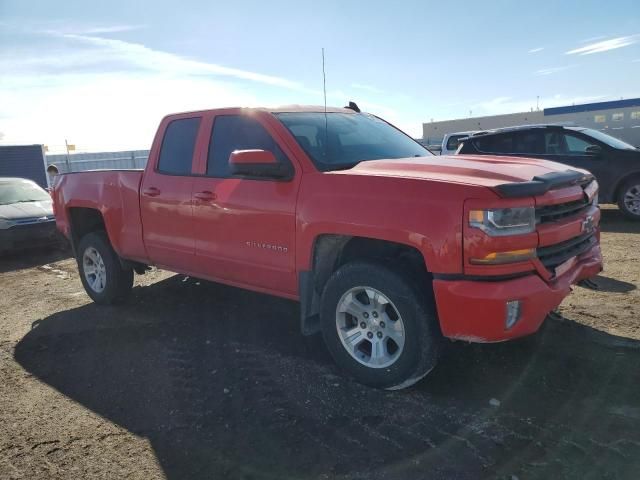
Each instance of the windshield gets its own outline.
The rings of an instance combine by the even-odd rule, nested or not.
[[[5,205],[9,204],[52,200],[49,194],[35,183],[27,180],[17,180],[10,182],[4,182],[0,183],[0,205]]]
[[[431,156],[429,151],[404,133],[386,122],[370,114],[355,114],[331,112],[326,114],[322,112],[298,112],[294,113],[279,113],[275,114],[296,139],[299,144],[314,162],[318,169],[325,171],[350,168],[363,161],[371,160]]]
[[[637,148],[621,140],[616,138],[597,130],[591,129],[583,129],[582,133],[586,134],[614,148],[618,149],[633,150]]]

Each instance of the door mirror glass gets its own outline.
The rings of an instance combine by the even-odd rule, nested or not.
[[[248,150],[236,150],[231,153],[229,160],[230,171],[232,175],[252,177],[271,178],[283,179],[289,177],[291,173],[286,164],[278,161],[273,153],[269,151],[257,149],[252,149]]]

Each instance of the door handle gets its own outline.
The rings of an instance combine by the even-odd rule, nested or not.
[[[142,193],[147,196],[154,197],[158,196],[161,192],[158,188],[154,187],[150,187],[148,188],[143,190]]]
[[[194,193],[194,198],[195,198],[202,201],[211,201],[216,199],[216,194],[210,191],[200,191],[202,192],[198,192]]]

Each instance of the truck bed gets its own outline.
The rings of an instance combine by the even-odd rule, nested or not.
[[[71,223],[76,215],[81,214],[83,208],[98,210],[102,213],[107,233],[113,247],[119,255],[128,259],[144,262],[148,260],[142,238],[142,224],[140,216],[139,191],[143,170],[96,170],[90,171],[62,174],[57,178],[53,194],[54,204],[57,208],[55,213],[58,227],[69,239],[71,235]],[[60,211],[60,206],[64,206],[64,210]]]

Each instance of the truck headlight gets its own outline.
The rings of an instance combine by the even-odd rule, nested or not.
[[[535,209],[532,207],[515,207],[511,208],[490,209],[482,210],[471,210],[469,213],[469,226],[480,229],[490,236],[504,236],[530,233],[535,231]]]

